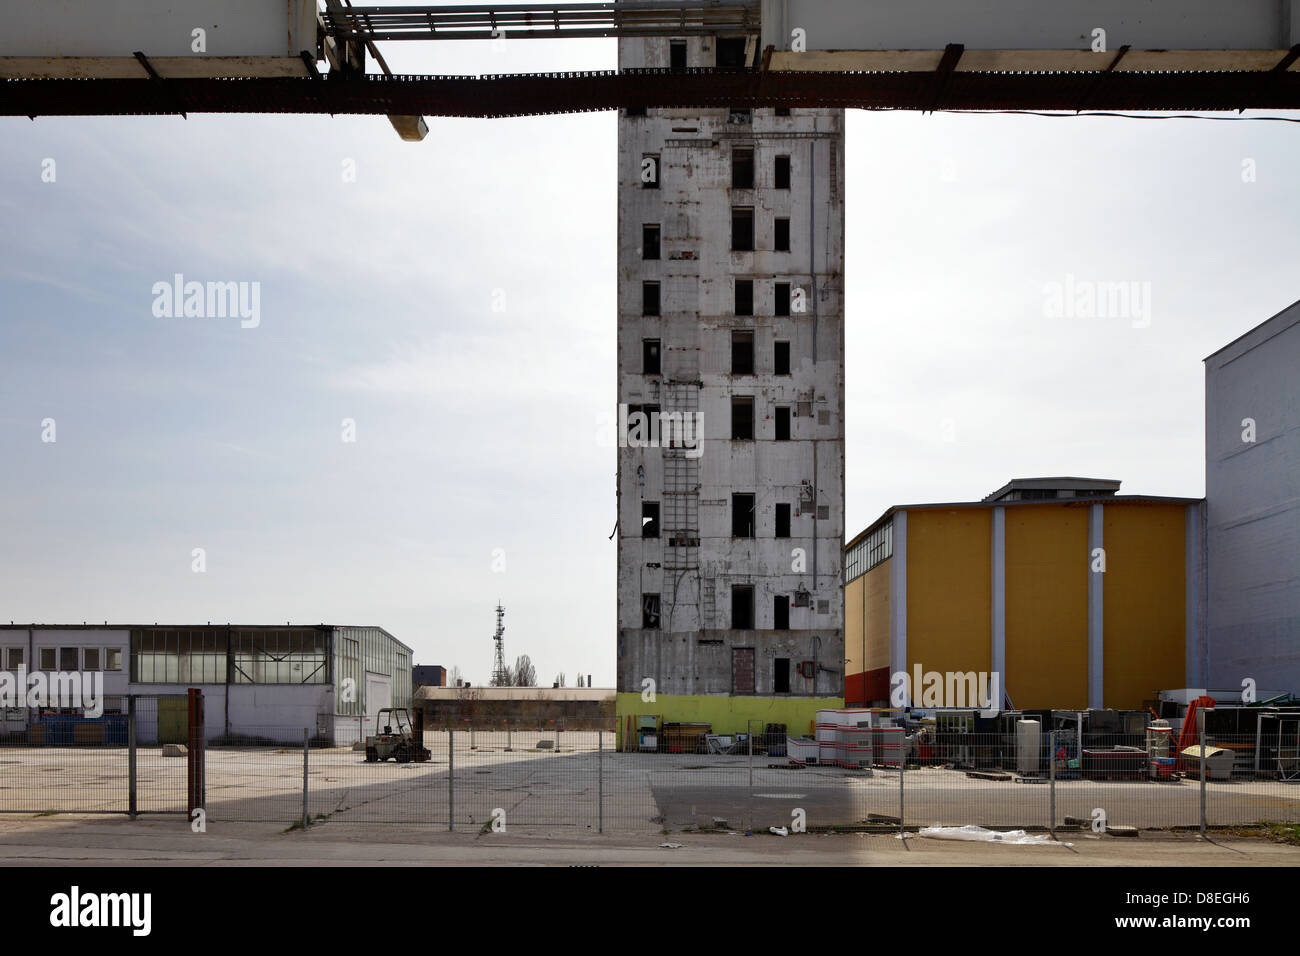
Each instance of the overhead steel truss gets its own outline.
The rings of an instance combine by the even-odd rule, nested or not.
[[[183,56],[176,49],[118,51],[138,39],[139,27],[102,45],[108,54],[57,53],[32,24],[1,61],[0,116],[219,113],[382,113],[417,128],[421,116],[498,117],[615,109],[814,107],[913,110],[1187,110],[1300,109],[1300,0],[654,0],[631,2],[352,6],[350,0],[328,0],[318,12],[291,1],[317,28],[290,34],[290,46],[271,57]],[[367,75],[367,54],[385,67],[376,44],[390,40],[721,35],[750,36],[748,69],[629,70],[486,76]],[[80,1],[82,35],[88,18],[109,33],[113,4]],[[322,58],[331,63],[328,76],[317,72]],[[22,14],[21,0],[0,1]],[[35,26],[57,24],[57,11]],[[422,128],[402,132],[418,139]]]
[[[1211,73],[1083,72],[1061,73],[995,73],[954,71],[955,52],[934,71],[859,73],[694,69],[679,73],[661,69],[484,76],[324,76],[317,78],[98,80],[59,79],[11,80],[0,83],[0,115],[114,115],[204,113],[297,113],[501,117],[636,108],[713,108],[827,107],[905,110],[1181,110],[1300,109],[1300,73],[1280,66],[1268,71]],[[1299,46],[1287,55],[1291,60],[1300,55]]]
[[[429,5],[330,7],[321,14],[326,32],[338,39],[357,39],[374,41],[515,38],[574,38],[758,34],[761,27],[759,0],[717,0],[708,3],[697,0],[667,0],[663,2],[608,2],[433,6]]]

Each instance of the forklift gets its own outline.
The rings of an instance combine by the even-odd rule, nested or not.
[[[383,728],[383,733],[366,737],[365,761],[370,762],[382,762],[391,757],[398,763],[431,761],[431,750],[416,743],[412,724],[407,708],[383,708],[378,713],[375,723]]]

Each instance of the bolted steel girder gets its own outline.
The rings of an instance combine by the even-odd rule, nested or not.
[[[316,78],[184,79],[13,79],[0,81],[0,115],[21,116],[235,113],[358,114],[475,117],[505,117],[634,108],[741,108],[804,107],[915,110],[1038,110],[1217,111],[1300,108],[1300,71],[995,73],[942,70],[921,72],[804,72],[698,69],[676,72],[661,69],[482,76],[324,76]]]

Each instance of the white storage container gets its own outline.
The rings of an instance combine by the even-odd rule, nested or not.
[[[1022,774],[1037,774],[1041,768],[1041,724],[1038,720],[1021,719],[1016,722],[1016,751],[1017,771]]]

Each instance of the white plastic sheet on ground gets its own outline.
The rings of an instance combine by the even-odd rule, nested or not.
[[[996,831],[973,825],[956,827],[935,826],[924,828],[918,831],[918,836],[939,839],[1019,845],[1039,845],[1072,846],[1072,844],[1057,841],[1047,834],[1028,834],[1025,830]]]

